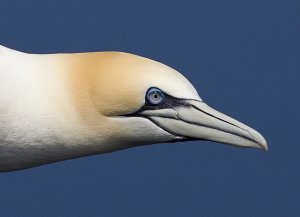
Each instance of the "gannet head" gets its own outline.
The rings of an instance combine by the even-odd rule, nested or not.
[[[258,132],[234,119],[219,112],[204,103],[191,83],[181,74],[175,70],[161,63],[145,58],[130,54],[118,52],[108,52],[103,54],[103,58],[100,62],[92,81],[90,88],[93,93],[96,110],[105,118],[107,125],[107,131],[111,132],[110,137],[111,145],[108,150],[116,150],[136,146],[148,144],[192,140],[206,140],[229,144],[237,146],[261,148],[267,150],[267,145],[266,141]]]
[[[4,75],[2,80],[0,99],[0,111],[10,111],[0,114],[3,125],[0,129],[0,157],[1,161],[0,172],[22,169],[59,161],[95,154],[115,151],[136,146],[158,143],[175,142],[191,140],[207,140],[239,146],[261,148],[267,150],[267,144],[265,140],[257,131],[215,110],[204,103],[193,86],[185,77],[175,70],[161,63],[145,58],[130,54],[119,52],[102,52],[71,54],[56,54],[44,55],[26,54],[8,49],[0,46],[0,56],[2,60],[0,67],[0,74]]]

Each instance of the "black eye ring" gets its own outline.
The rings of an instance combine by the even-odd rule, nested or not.
[[[150,88],[149,88],[146,94],[146,102],[151,105],[158,105],[164,102],[165,98],[165,96],[163,92],[159,89],[154,87]]]

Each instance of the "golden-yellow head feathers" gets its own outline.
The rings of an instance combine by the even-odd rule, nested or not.
[[[174,96],[180,98],[200,99],[197,92],[187,79],[175,70],[161,63],[146,58],[131,54],[120,52],[95,52],[97,53],[68,54],[60,55],[65,59],[69,74],[70,82],[70,86],[74,95],[74,100],[80,100],[85,105],[87,99],[93,101],[101,113],[108,115],[125,114],[136,110],[143,105],[145,94],[149,87],[161,87],[166,93]],[[80,97],[82,93],[89,94]]]

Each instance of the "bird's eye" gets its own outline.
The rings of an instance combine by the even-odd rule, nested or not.
[[[156,88],[150,88],[147,92],[146,97],[146,101],[151,105],[158,105],[165,101],[165,96],[163,92],[160,89]]]

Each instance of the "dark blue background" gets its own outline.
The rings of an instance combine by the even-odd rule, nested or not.
[[[291,217],[300,215],[300,147],[299,142],[300,100],[300,8],[299,1],[279,0],[268,1],[264,0],[238,1],[217,0],[193,1],[96,1],[28,0],[24,1],[0,0],[0,44],[23,51],[39,53],[117,50],[131,52],[163,62],[182,72],[197,88],[201,97],[210,105],[252,126],[265,136],[269,144],[269,153],[253,149],[241,149],[209,142],[193,142],[158,145],[135,148],[109,154],[94,156],[12,173],[0,174],[0,216],[50,216],[153,216],[157,217],[208,216],[219,217],[250,216]]]

